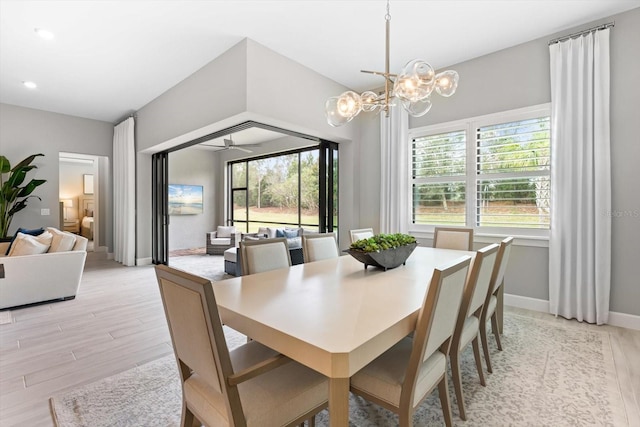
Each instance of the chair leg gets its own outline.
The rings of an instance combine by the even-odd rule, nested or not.
[[[481,320],[480,325],[480,334],[483,350],[485,360],[488,372],[492,374],[492,368],[488,346],[487,331],[486,325],[486,321],[482,322]]]
[[[400,410],[399,413],[399,427],[412,427],[413,425],[413,413],[414,412],[409,409],[408,411],[404,411]]]
[[[183,404],[181,419],[181,427],[191,427],[194,425],[195,419],[194,415],[187,407],[186,403],[184,401]]]
[[[497,314],[498,313],[494,312],[491,318],[492,326],[492,330],[494,334],[499,351],[502,351],[502,347],[501,343],[499,330],[498,327],[498,323]]]
[[[464,405],[464,399],[463,395],[461,377],[459,355],[459,351],[456,347],[451,353],[451,364],[454,387],[461,419],[466,421],[466,415]]]
[[[478,337],[476,336],[472,341],[472,345],[473,349],[474,357],[481,384],[482,386],[486,386],[481,360]]]
[[[439,396],[441,403],[444,418],[446,427],[452,427],[452,415],[448,391],[447,377],[446,372],[438,385],[439,392]]]

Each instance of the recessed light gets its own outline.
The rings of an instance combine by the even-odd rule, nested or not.
[[[37,84],[31,81],[24,81],[22,82],[24,86],[30,89],[35,89],[37,88]]]
[[[54,38],[54,34],[51,32],[45,29],[39,28],[35,28],[34,30],[36,33],[37,34],[44,39],[49,40],[53,39]]]

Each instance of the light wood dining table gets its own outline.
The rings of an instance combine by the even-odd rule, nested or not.
[[[213,286],[223,323],[329,378],[329,414],[331,426],[349,426],[349,378],[355,373],[414,330],[418,313],[435,267],[454,261],[466,255],[474,256],[475,252],[417,247],[404,265],[387,271],[371,266],[365,269],[363,264],[349,256],[297,265],[287,269],[282,269],[215,282]]]

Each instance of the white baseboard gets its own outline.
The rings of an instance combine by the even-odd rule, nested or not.
[[[146,257],[148,258],[142,258],[136,259],[136,265],[138,266],[147,265],[151,265],[152,263],[152,258],[150,257]]]
[[[533,298],[509,294],[504,294],[504,304],[509,306],[531,310],[540,312],[549,313],[549,301]],[[640,316],[616,312],[609,312],[609,320],[607,324],[614,326],[638,330],[640,330]]]

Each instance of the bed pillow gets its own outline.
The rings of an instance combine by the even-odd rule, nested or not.
[[[17,233],[16,237],[8,255],[9,257],[14,256],[33,255],[46,253],[51,244],[53,236],[50,232],[44,232],[38,236],[28,235],[30,234]]]
[[[20,233],[34,236],[38,236],[46,231],[42,228],[34,229],[30,230],[22,228],[18,228],[15,235],[13,236],[7,249],[5,255],[9,255],[12,246],[14,241],[16,240],[18,233]]]
[[[76,237],[74,234],[58,230],[57,228],[48,227],[47,231],[51,233],[53,237],[51,244],[48,251],[49,253],[56,252],[62,252],[71,251],[74,246],[76,241]]]

